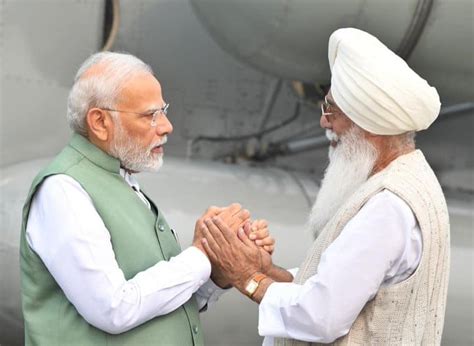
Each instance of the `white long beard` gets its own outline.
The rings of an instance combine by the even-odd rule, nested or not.
[[[145,148],[134,138],[127,134],[121,125],[118,117],[115,122],[115,136],[110,149],[111,155],[119,159],[122,167],[130,171],[139,172],[156,172],[163,166],[163,154],[159,153],[153,153],[152,149],[167,142],[167,136],[164,136],[162,140],[156,143],[154,143]]]
[[[321,187],[309,217],[308,224],[309,229],[313,234],[316,237],[341,206],[368,178],[373,168],[378,155],[374,146],[363,137],[363,131],[355,125],[346,134],[341,137],[336,147],[330,147],[329,152],[329,156],[330,162],[325,172]],[[334,134],[328,130],[327,135],[330,140],[337,140]]]

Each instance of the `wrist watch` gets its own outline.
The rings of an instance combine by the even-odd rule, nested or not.
[[[261,281],[268,277],[264,274],[260,273],[255,273],[251,278],[247,284],[246,283],[245,290],[246,294],[251,298],[255,293],[258,288]]]

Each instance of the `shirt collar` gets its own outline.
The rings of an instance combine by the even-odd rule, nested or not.
[[[120,168],[119,174],[120,172],[120,174],[127,183],[129,185],[133,188],[134,188],[138,191],[140,191],[140,187],[138,182],[133,175],[123,168]]]

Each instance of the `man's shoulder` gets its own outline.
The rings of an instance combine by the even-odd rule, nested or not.
[[[65,173],[84,159],[83,155],[68,145],[63,148],[59,154],[58,154],[49,162],[47,166],[42,169],[37,175],[36,178],[44,179],[44,178],[52,175]]]
[[[31,185],[30,194],[34,194],[37,189],[47,178],[58,175],[65,175],[73,167],[83,160],[83,156],[82,155],[69,146],[65,146],[62,150],[47,166],[40,170],[33,180]]]
[[[400,158],[396,164],[388,168],[380,183],[382,187],[392,192],[408,204],[417,215],[433,205],[436,205],[437,209],[446,213],[447,210],[445,198],[440,184],[434,172],[420,150],[415,151]]]
[[[440,185],[435,174],[426,159],[421,150],[417,149],[409,153],[401,156],[400,156],[389,164],[377,177],[374,176],[374,180],[378,180],[384,187],[390,190],[393,185],[416,185],[420,188],[425,185],[430,185],[430,189],[433,184]]]

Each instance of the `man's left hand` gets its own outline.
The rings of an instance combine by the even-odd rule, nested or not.
[[[246,229],[246,233],[251,240],[255,241],[256,245],[260,248],[262,263],[262,273],[267,274],[270,270],[273,264],[271,255],[272,256],[274,249],[275,241],[273,237],[269,233],[268,224],[266,220],[261,219],[253,221],[250,227],[249,233]]]
[[[260,246],[263,249],[269,254],[272,255],[274,250],[275,243],[275,239],[270,235],[267,221],[263,219],[255,220],[250,225],[249,233],[246,229],[246,234],[248,235],[249,239],[255,241],[256,245]]]

